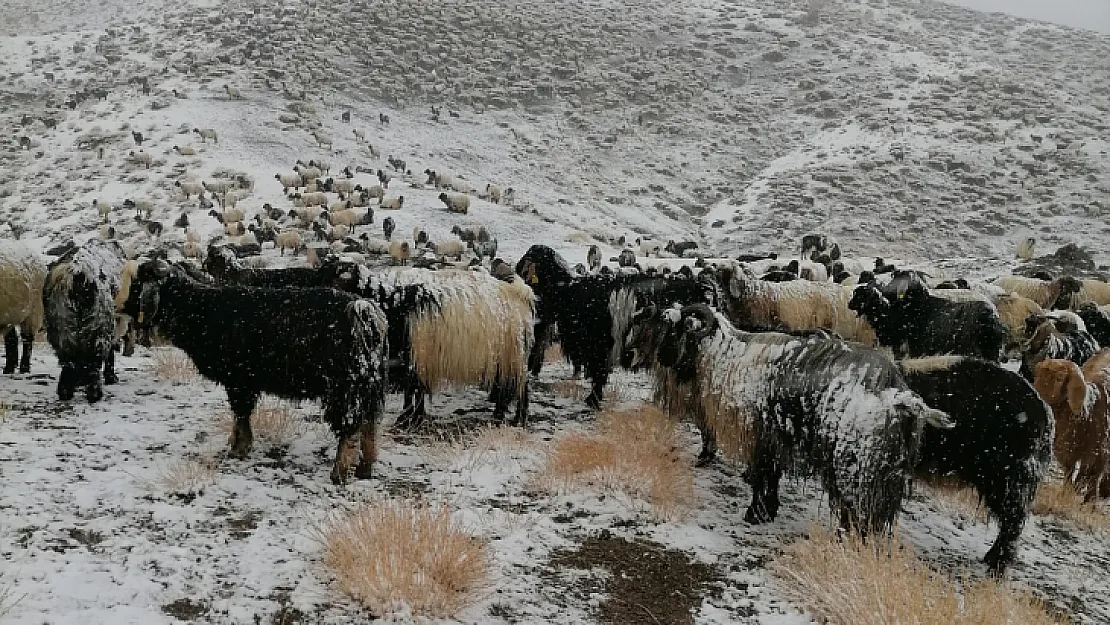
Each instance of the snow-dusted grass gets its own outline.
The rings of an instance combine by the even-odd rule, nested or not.
[[[148,485],[155,491],[177,496],[193,496],[202,493],[204,489],[215,483],[218,477],[216,460],[212,458],[203,458],[197,459],[183,458],[171,461],[157,470],[153,480]]]
[[[677,451],[680,447],[675,423],[653,406],[641,405],[623,410],[610,410],[599,414],[594,433],[572,433],[555,442],[548,452],[546,462],[538,477],[538,483],[544,488],[557,492],[570,492],[583,487],[594,487],[606,492],[620,493],[648,504],[653,516],[660,520],[679,519],[689,514],[694,503],[693,478],[689,460]]]
[[[820,527],[813,529],[810,536],[788,546],[783,557],[771,565],[786,593],[820,619],[843,625],[862,623],[874,625],[994,625],[998,624],[1047,625],[1071,622],[1050,614],[1043,604],[1024,591],[1001,585],[992,580],[969,582],[951,579],[930,569],[917,558],[911,546],[898,539],[863,541],[855,535],[838,536]]]
[[[251,416],[251,428],[254,439],[275,446],[290,445],[295,438],[304,434],[309,429],[309,425],[301,419],[290,401],[263,395]],[[234,416],[229,409],[221,412],[219,420],[220,431],[230,437],[234,426]]]
[[[450,617],[480,598],[490,573],[489,555],[484,544],[469,533],[454,519],[452,511],[447,505],[396,499],[364,504],[325,522],[320,532],[324,550],[324,563],[334,575],[341,590],[378,616],[396,613],[408,613],[436,617]]]
[[[152,360],[153,366],[153,373],[156,378],[169,382],[185,384],[199,381],[201,378],[189,356],[181,350],[170,346],[162,346],[153,348]]]
[[[1082,496],[1078,494],[1071,484],[1055,481],[1040,484],[1033,507],[1034,514],[1054,517],[1072,523],[1083,530],[1105,535],[1110,531],[1110,515],[1094,503],[1085,503]]]

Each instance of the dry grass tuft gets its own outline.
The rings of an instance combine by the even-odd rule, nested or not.
[[[865,544],[857,535],[847,535],[841,538],[823,528],[816,528],[809,537],[787,547],[783,558],[772,564],[772,570],[791,599],[803,605],[820,621],[848,625],[863,623],[878,625],[912,623],[916,625],[984,625],[1002,623],[1029,625],[1049,625],[1071,622],[1048,612],[1043,602],[1024,592],[988,579],[970,583],[952,580],[933,571],[918,559],[910,547],[898,541],[873,540]]]
[[[289,401],[270,396],[262,396],[251,416],[251,428],[254,439],[276,446],[288,445],[307,432],[308,426],[296,413],[294,405]],[[234,428],[234,415],[228,410],[220,412],[220,430],[230,437]]]
[[[175,461],[159,470],[151,485],[153,489],[173,495],[180,496],[192,496],[201,494],[205,488],[215,483],[217,476],[217,464],[215,458],[191,459],[186,458]]]
[[[1092,503],[1085,503],[1082,497],[1070,483],[1052,481],[1043,483],[1039,487],[1033,505],[1033,513],[1037,515],[1055,517],[1075,524],[1078,528],[1099,534],[1104,534],[1110,531],[1110,516]]]
[[[598,416],[596,432],[592,434],[571,434],[556,442],[549,452],[539,477],[539,487],[549,490],[566,492],[580,485],[594,485],[611,492],[620,492],[648,503],[654,516],[662,520],[682,518],[694,503],[693,477],[691,463],[676,451],[682,446],[675,424],[654,406],[644,404],[625,410],[607,410]]]
[[[410,611],[414,614],[442,618],[450,617],[479,598],[489,578],[489,555],[484,544],[467,533],[451,518],[451,510],[445,505],[436,506],[404,500],[388,500],[361,506],[326,523],[320,530],[320,538],[324,547],[324,562],[334,574],[341,589],[377,616]]]
[[[554,382],[551,389],[556,396],[574,400],[583,400],[587,394],[587,389],[580,385],[577,380],[569,379],[561,379]]]
[[[198,382],[201,378],[189,356],[179,349],[171,347],[155,347],[153,351],[153,370],[156,377],[169,382],[184,384]]]
[[[925,490],[949,515],[976,523],[989,523],[989,512],[980,500],[977,491],[954,479],[950,480],[929,476],[916,481],[923,486]]]
[[[422,453],[432,462],[470,471],[492,464],[504,465],[511,462],[523,469],[523,464],[517,453],[533,449],[536,443],[529,433],[522,428],[506,426],[479,427],[469,432],[456,434],[443,433],[440,438],[423,447]]]

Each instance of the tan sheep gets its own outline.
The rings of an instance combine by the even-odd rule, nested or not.
[[[444,192],[438,195],[438,199],[443,202],[449,211],[455,213],[467,214],[470,206],[470,200],[469,196],[462,194],[449,194]]]

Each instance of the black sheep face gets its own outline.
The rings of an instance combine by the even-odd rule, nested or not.
[[[895,271],[892,280],[884,290],[886,295],[896,302],[918,302],[928,298],[929,294],[927,285],[916,273],[908,271]]]
[[[856,287],[848,304],[848,308],[860,316],[866,316],[875,317],[880,316],[886,312],[889,308],[890,304],[879,290],[872,285],[868,284],[864,284]]]

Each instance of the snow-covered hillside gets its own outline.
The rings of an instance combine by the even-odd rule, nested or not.
[[[1034,235],[1041,253],[1074,241],[1104,263],[1110,208],[1110,37],[925,1],[513,0],[158,1],[8,0],[0,29],[0,238],[16,232],[44,249],[68,239],[96,236],[100,221],[93,200],[114,205],[108,221],[129,251],[182,244],[184,232],[171,226],[183,213],[206,241],[224,228],[173,183],[235,170],[253,177],[255,191],[238,205],[252,216],[267,202],[286,212],[292,205],[273,176],[311,158],[364,170],[354,181],[370,187],[389,155],[405,160],[412,175],[396,174],[385,195],[406,197],[402,210],[388,213],[406,237],[418,226],[441,238],[455,225],[486,225],[511,263],[533,243],[548,243],[577,263],[595,242],[611,257],[621,236],[697,241],[709,255],[796,250],[801,235],[823,231],[852,256],[881,256],[936,268],[935,275],[996,274],[1011,266],[1015,239]],[[693,623],[810,623],[777,589],[764,565],[828,514],[817,486],[804,480],[784,485],[781,519],[755,528],[741,520],[750,494],[734,466],[697,469],[695,511],[683,521],[660,523],[625,501],[592,493],[552,496],[532,493],[530,477],[553,438],[590,427],[593,417],[561,387],[570,368],[546,368],[533,401],[536,424],[521,443],[486,454],[443,449],[418,438],[386,439],[377,477],[340,490],[326,480],[332,435],[306,420],[289,445],[258,445],[245,463],[221,459],[223,391],[203,381],[173,382],[155,377],[150,349],[120,360],[122,383],[96,406],[55,401],[55,357],[40,343],[31,374],[0,380],[0,613],[14,623],[361,623],[367,615],[339,593],[323,567],[313,528],[328,511],[386,493],[449,500],[494,552],[493,589],[457,620],[468,623],[593,623],[598,619],[589,573],[552,566],[553,555],[591,533],[651,540],[666,554],[686,552],[715,573]],[[1037,517],[1027,527],[1012,578],[1082,624],[1110,622],[1105,540],[1059,521]],[[997,526],[972,522],[932,496],[917,494],[899,528],[927,562],[948,573],[985,574],[980,562]],[[513,206],[473,198],[469,215],[448,214],[423,175],[426,168],[453,173],[480,190],[491,182],[516,191]],[[437,397],[431,411],[463,421],[485,410],[484,394],[472,390]],[[204,492],[183,499],[165,485],[167,470],[193,460]],[[121,203],[148,198],[165,233],[153,238]],[[629,374],[616,380],[625,399],[647,398],[647,380]],[[273,266],[304,261],[266,249]],[[685,460],[692,463],[698,437],[690,429]],[[154,158],[149,168],[130,159],[140,149]],[[214,128],[219,142],[202,142],[198,128]],[[317,146],[312,131],[332,137],[331,148]],[[314,418],[319,410],[308,402],[297,415]]]

